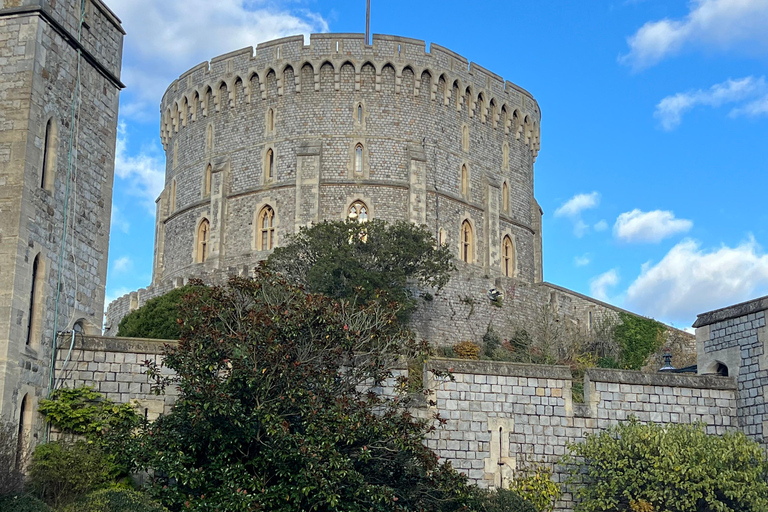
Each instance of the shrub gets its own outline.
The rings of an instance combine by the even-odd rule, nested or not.
[[[706,435],[703,425],[643,425],[635,418],[597,434],[588,435],[584,443],[570,445],[570,455],[563,461],[572,464],[573,482],[577,484],[577,495],[581,500],[576,508],[577,512],[610,511],[624,511],[645,512],[656,510],[673,512],[684,511],[752,512],[765,510],[768,506],[768,459],[760,446],[740,432],[716,436]]]
[[[453,346],[453,351],[458,358],[463,359],[468,359],[475,360],[479,359],[480,352],[481,350],[480,346],[470,341],[462,341]]]
[[[30,469],[30,482],[35,493],[55,509],[66,504],[94,490],[108,485],[113,482],[116,475],[116,467],[105,455],[97,445],[79,441],[75,443],[54,442],[37,446],[33,454]]]
[[[21,493],[23,488],[24,478],[22,473],[19,469],[17,457],[18,441],[15,426],[10,422],[0,421],[0,496],[12,495]]]
[[[172,340],[178,339],[180,335],[179,318],[179,306],[183,297],[196,287],[189,285],[172,290],[161,296],[151,299],[143,306],[125,316],[119,323],[117,336],[124,337],[136,337]]]
[[[524,499],[532,504],[540,512],[552,512],[554,508],[555,503],[560,497],[562,493],[559,485],[552,480],[553,468],[537,464],[533,464],[528,466],[524,466],[518,469],[512,482],[510,488],[515,491]]]
[[[537,512],[536,508],[515,491],[503,489],[499,489],[491,491],[478,490],[474,501],[471,505],[471,510],[477,512]]]
[[[38,410],[52,425],[66,433],[85,436],[88,440],[95,440],[102,437],[106,434],[127,435],[139,424],[140,418],[130,404],[119,404],[105,398],[91,387],[82,387],[73,389],[64,388],[56,390],[51,394],[49,399],[41,400]]]
[[[84,497],[64,508],[61,512],[167,512],[166,508],[154,501],[146,495],[133,490],[122,488],[109,488],[92,492]]]
[[[16,495],[10,496],[0,497],[0,511],[5,512],[52,512],[52,510],[42,501],[30,495]]]

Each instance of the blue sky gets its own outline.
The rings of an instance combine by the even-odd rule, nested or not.
[[[417,2],[372,0],[372,32],[412,37],[445,46],[532,92],[542,109],[542,146],[535,168],[536,196],[544,211],[544,278],[552,282],[681,327],[691,326],[696,314],[768,293],[768,122],[768,0],[646,0]],[[122,93],[107,293],[108,300],[150,284],[154,241],[154,201],[163,186],[164,156],[159,141],[159,102],[166,87],[185,70],[216,55],[287,35],[316,32],[364,32],[365,1],[155,0],[107,0],[127,29],[122,76],[128,88]]]

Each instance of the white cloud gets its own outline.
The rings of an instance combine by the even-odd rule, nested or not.
[[[590,289],[592,297],[604,301],[608,301],[608,288],[616,286],[620,280],[618,272],[615,268],[597,276],[590,281]]]
[[[736,247],[723,246],[716,250],[708,251],[701,250],[699,242],[688,239],[681,242],[671,249],[660,262],[654,265],[647,263],[643,266],[641,274],[629,287],[626,297],[626,304],[645,315],[692,323],[697,314],[747,300],[768,291],[768,257],[752,237],[747,241]]]
[[[594,230],[598,232],[607,230],[608,229],[608,225],[607,221],[603,219],[596,223],[593,227]]]
[[[116,176],[126,182],[125,190],[127,194],[137,197],[150,215],[155,215],[155,201],[164,187],[165,173],[160,159],[145,152],[132,156],[127,154],[127,137],[125,123],[119,123],[116,149],[115,172]]]
[[[589,194],[577,194],[562,205],[555,211],[554,216],[559,217],[563,216],[570,217],[578,216],[583,210],[594,208],[599,205],[600,196],[598,192],[593,192]]]
[[[697,47],[714,48],[719,50],[740,49],[747,53],[768,53],[768,0],[691,0],[689,13],[683,19],[666,19],[648,22],[627,40],[630,48],[629,52],[619,58],[620,62],[632,66],[636,71],[654,65],[668,56],[678,53],[686,47]]]
[[[599,203],[600,197],[599,192],[594,192],[587,194],[578,194],[573,197],[557,208],[554,214],[555,217],[568,217],[574,222],[574,235],[580,238],[589,231],[589,225],[585,223],[581,217],[581,213],[585,210],[597,207]]]
[[[741,107],[733,109],[730,114],[733,117],[741,116],[756,117],[763,115],[768,115],[768,93],[762,97],[756,100],[752,101]]]
[[[131,270],[133,267],[133,259],[129,256],[124,256],[119,258],[114,262],[113,267],[113,271],[116,273],[124,273]]]
[[[162,95],[172,81],[189,68],[218,55],[284,36],[328,31],[328,24],[320,15],[306,10],[288,10],[285,1],[278,0],[269,3],[259,0],[111,0],[109,5],[121,19],[124,27],[131,36],[126,38],[124,76],[130,98],[121,113],[140,118],[155,114]]]
[[[657,243],[668,237],[689,231],[693,225],[692,221],[684,219],[676,219],[673,212],[657,210],[646,212],[636,209],[629,212],[622,213],[618,218],[614,226],[614,235],[622,241],[640,243],[644,242]]]
[[[588,253],[581,256],[576,256],[574,259],[574,265],[578,267],[586,266],[590,264],[591,262],[591,258],[589,254]]]
[[[719,107],[725,104],[745,101],[758,96],[765,95],[762,99],[754,102],[742,108],[733,109],[732,115],[747,114],[752,116],[768,112],[768,85],[764,77],[748,77],[735,80],[730,79],[722,83],[716,84],[706,90],[701,89],[664,97],[657,105],[654,115],[660,122],[663,129],[672,130],[680,124],[684,113],[700,105],[714,107]],[[761,111],[761,101],[765,103],[762,113]]]

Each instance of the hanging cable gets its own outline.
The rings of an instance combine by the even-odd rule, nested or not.
[[[75,86],[72,94],[69,143],[64,208],[63,230],[58,262],[58,272],[55,303],[54,308],[54,317],[51,362],[48,394],[52,393],[55,385],[55,365],[57,354],[58,319],[62,280],[62,271],[68,228],[68,212],[70,189],[70,184],[73,168],[73,158],[74,141],[76,133],[76,114],[80,96],[82,53],[80,44],[78,44],[77,55],[77,70]],[[77,41],[81,44],[83,26],[85,14],[85,0],[81,0],[80,21],[78,28]],[[45,434],[45,442],[50,441],[50,425],[48,425]]]

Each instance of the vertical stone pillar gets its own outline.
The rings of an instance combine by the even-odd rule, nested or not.
[[[537,201],[534,198],[532,202],[531,213],[532,225],[534,232],[534,283],[543,282],[543,259],[542,230],[542,218],[543,212]]]
[[[485,195],[484,200],[485,206],[484,219],[484,231],[485,251],[483,263],[486,270],[491,269],[499,269],[501,264],[500,243],[499,210],[500,187],[498,181],[490,177],[485,177]]]
[[[152,283],[154,284],[158,282],[162,279],[163,273],[164,248],[165,236],[165,222],[168,215],[168,194],[167,189],[164,189],[156,201],[156,220],[155,243]]]
[[[298,231],[301,226],[307,226],[319,220],[320,212],[320,175],[321,141],[304,141],[297,150],[297,161],[295,195],[295,221],[294,230]]]
[[[419,225],[426,224],[426,157],[423,146],[416,144],[409,144],[408,148],[409,170],[409,220],[413,223]]]
[[[211,191],[210,198],[211,202],[210,207],[211,225],[209,257],[215,267],[220,268],[221,259],[224,255],[224,240],[226,229],[226,203],[230,163],[228,158],[221,157],[213,160],[212,165]]]

